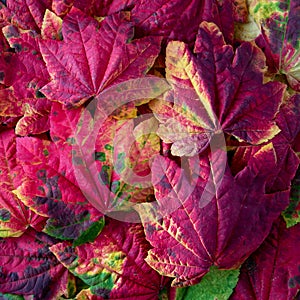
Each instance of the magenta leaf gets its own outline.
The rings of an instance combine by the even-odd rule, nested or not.
[[[102,214],[92,207],[86,199],[77,184],[73,171],[71,154],[63,150],[59,151],[55,144],[50,141],[27,137],[17,139],[17,156],[25,172],[26,178],[21,186],[17,190],[17,194],[24,203],[38,214],[49,218],[43,231],[50,235],[63,240],[75,240],[75,243],[83,243],[94,239],[99,233],[103,226],[103,219]]]
[[[63,41],[59,41],[45,40],[40,42],[41,51],[52,79],[50,83],[43,87],[41,91],[50,99],[59,101],[66,104],[81,104],[86,101],[91,97],[98,95],[102,90],[109,86],[129,79],[142,77],[152,65],[160,50],[160,43],[161,39],[158,37],[146,37],[136,40],[132,40],[133,36],[133,26],[128,20],[128,14],[124,13],[115,14],[106,18],[100,23],[94,19],[86,15],[77,9],[73,8],[65,18],[64,17],[62,28]],[[83,53],[79,57],[78,53]]]
[[[200,157],[199,166],[201,171],[197,181],[192,185],[186,173],[173,161],[167,158],[156,160],[153,165],[153,179],[155,190],[155,195],[158,203],[156,208],[151,204],[145,204],[139,210],[145,228],[146,236],[153,248],[149,252],[146,261],[155,269],[165,276],[175,277],[172,283],[173,286],[184,286],[198,283],[208,271],[211,265],[215,265],[222,269],[230,269],[239,266],[263,241],[268,234],[274,221],[288,204],[288,191],[271,194],[266,194],[266,180],[276,165],[273,147],[270,143],[258,152],[249,162],[246,168],[233,177],[227,167],[224,174],[214,173],[213,177],[209,176],[211,164],[215,164],[213,170],[220,170],[222,163],[220,159],[213,162],[205,157]]]
[[[300,47],[299,39],[300,35],[299,29],[299,20],[300,4],[298,0],[293,0],[289,1],[285,0],[258,1],[256,0],[251,2],[250,7],[250,12],[254,17],[257,22],[262,28],[262,33],[256,40],[256,42],[261,49],[265,52],[270,74],[275,75],[273,74],[285,75],[290,86],[297,91],[300,91],[300,77],[299,73],[300,61],[300,57],[299,53]]]
[[[122,223],[110,219],[99,237],[92,243],[73,248],[66,242],[60,243],[52,246],[51,250],[62,264],[71,272],[83,280],[90,288],[81,291],[82,298],[113,299],[158,299],[158,295],[164,287],[168,287],[169,279],[162,277],[146,264],[145,259],[149,246],[144,237],[142,226],[126,223]]]
[[[1,264],[0,271],[0,289],[2,293],[10,293],[25,296],[33,296],[37,299],[48,299],[50,300],[63,295],[68,296],[68,279],[69,275],[67,269],[62,266],[48,248],[55,243],[55,240],[44,234],[36,232],[33,230],[28,230],[25,234],[17,238],[0,239],[0,260]]]
[[[281,103],[285,86],[278,82],[269,82],[263,85],[263,71],[265,66],[263,53],[256,47],[249,43],[244,43],[238,47],[235,54],[232,47],[225,44],[223,37],[217,26],[212,23],[203,22],[200,27],[193,54],[183,42],[170,42],[167,48],[166,69],[166,78],[173,88],[165,97],[162,105],[160,102],[150,105],[161,123],[158,134],[166,143],[172,143],[171,151],[173,155],[181,156],[185,155],[192,156],[204,150],[208,146],[213,135],[223,133],[232,135],[240,141],[245,141],[252,144],[259,144],[267,141],[276,135],[279,131],[274,119]]]
[[[24,174],[16,158],[16,137],[12,129],[0,133],[0,237],[21,236],[30,225],[40,231],[45,222],[44,217],[37,215],[32,211],[28,210],[18,197],[14,194],[14,190],[23,182]]]
[[[230,299],[233,300],[251,300],[288,299],[297,299],[296,295],[300,288],[300,266],[297,253],[300,245],[299,234],[300,226],[299,224],[291,228],[287,229],[284,221],[280,218],[274,225],[272,230],[269,236],[255,253],[249,257],[241,269],[239,281],[234,293]]]

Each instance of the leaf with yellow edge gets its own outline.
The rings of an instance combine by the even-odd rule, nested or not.
[[[166,142],[173,143],[171,149],[173,155],[183,156],[185,155],[192,156],[205,150],[214,135],[224,133],[235,136],[239,141],[243,141],[253,144],[259,144],[267,141],[273,137],[280,131],[274,120],[282,100],[285,85],[278,82],[270,82],[263,85],[263,76],[265,68],[265,60],[263,52],[257,47],[247,42],[240,45],[234,54],[232,46],[226,45],[221,32],[215,24],[203,22],[200,26],[193,54],[186,44],[178,41],[170,42],[167,47],[166,54],[166,77],[173,89],[165,95],[164,101],[156,101],[150,105],[161,124],[158,130],[158,135]]]
[[[85,282],[89,287],[89,289],[84,290],[78,295],[78,299],[85,299],[91,297],[99,297],[96,299],[136,299],[140,300],[151,299],[157,299],[159,294],[163,288],[168,287],[170,280],[161,276],[148,266],[144,259],[149,249],[149,245],[145,240],[142,226],[138,224],[121,223],[117,221],[109,219],[104,229],[99,237],[92,243],[80,246],[74,248],[66,242],[53,245],[50,249],[61,263],[71,272]]]

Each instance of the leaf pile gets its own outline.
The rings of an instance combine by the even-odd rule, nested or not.
[[[173,300],[212,299],[298,299],[300,295],[300,262],[298,252],[300,245],[299,148],[300,134],[300,4],[298,0],[224,0],[91,1],[71,0],[9,0],[0,2],[0,299],[137,299],[141,300],[168,299]]]

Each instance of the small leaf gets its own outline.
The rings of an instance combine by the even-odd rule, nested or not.
[[[240,273],[239,269],[235,270],[220,270],[215,267],[211,267],[209,272],[204,276],[199,284],[192,286],[184,288],[178,288],[176,300],[216,300],[214,299],[223,300],[227,300],[232,293],[238,281],[239,273]]]

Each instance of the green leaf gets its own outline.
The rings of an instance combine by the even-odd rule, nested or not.
[[[239,269],[235,270],[219,270],[217,267],[213,266],[207,274],[203,278],[199,284],[192,286],[184,288],[178,288],[176,296],[176,300],[227,300],[232,293],[237,283],[239,274]]]
[[[75,247],[83,244],[89,242],[93,242],[102,230],[104,228],[105,222],[104,218],[102,218],[95,222],[75,240],[74,239],[73,246]]]
[[[299,223],[300,221],[300,166],[297,171],[296,175],[292,181],[292,185],[290,195],[290,204],[282,214],[286,223],[287,227],[288,228],[293,226]]]

